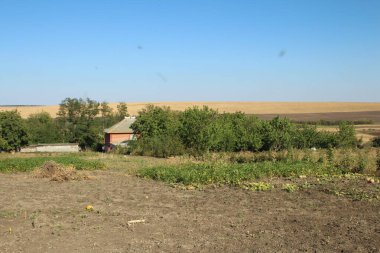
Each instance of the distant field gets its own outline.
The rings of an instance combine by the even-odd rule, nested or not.
[[[272,117],[278,115],[287,116],[295,120],[312,120],[325,119],[330,120],[343,118],[348,120],[365,119],[373,120],[375,122],[380,122],[380,103],[364,103],[342,102],[157,102],[152,104],[158,106],[169,106],[174,110],[183,110],[189,107],[206,105],[221,112],[233,112],[240,111],[249,114],[257,114],[265,118]],[[0,110],[13,110],[17,109],[23,117],[27,117],[31,114],[45,111],[55,118],[59,105],[52,105],[50,106],[0,106]],[[129,113],[135,115],[149,103],[127,103]],[[116,109],[117,103],[109,103],[112,108]]]
[[[330,121],[362,121],[369,120],[375,123],[380,123],[380,110],[378,111],[364,111],[342,112],[335,112],[313,113],[295,113],[287,114],[283,113],[283,114],[279,113],[271,114],[259,114],[258,117],[264,119],[271,119],[276,116],[283,116],[295,121],[317,121],[321,120]]]

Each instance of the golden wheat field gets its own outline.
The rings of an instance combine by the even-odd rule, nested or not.
[[[144,102],[139,103],[127,103],[129,113],[136,116],[138,112],[148,104],[152,104],[158,106],[169,106],[174,110],[183,110],[189,107],[206,105],[221,112],[233,112],[240,111],[249,114],[299,114],[322,113],[333,113],[337,112],[341,113],[354,112],[380,112],[380,102],[374,102],[367,103],[363,102],[156,102],[152,103]],[[53,117],[55,117],[59,107],[58,105],[50,105],[46,106],[12,106],[0,107],[0,111],[5,110],[18,110],[22,117],[27,117],[32,114],[42,112],[42,111],[47,112]],[[116,109],[117,103],[109,103],[112,108]]]

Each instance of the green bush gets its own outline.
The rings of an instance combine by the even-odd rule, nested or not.
[[[380,147],[380,136],[377,137],[372,140],[372,146],[375,147]]]
[[[0,151],[7,151],[18,150],[22,147],[28,144],[29,140],[29,135],[24,121],[20,115],[17,111],[5,111],[0,113]]]
[[[293,124],[289,119],[277,117],[269,121],[261,120],[253,116],[248,116],[241,112],[233,113],[220,113],[207,107],[200,108],[196,107],[186,109],[184,112],[172,112],[169,107],[157,107],[149,105],[139,113],[136,122],[132,125],[132,129],[139,134],[139,138],[131,150],[135,154],[151,155],[161,157],[185,153],[197,156],[201,156],[209,152],[276,151],[309,148],[355,147],[357,142],[353,125],[346,123],[341,123],[338,133],[317,130],[316,126]],[[295,159],[287,156],[288,159]]]
[[[156,136],[149,138],[143,137],[133,144],[131,146],[131,153],[137,155],[142,155],[158,157],[165,158],[171,156],[180,155],[184,154],[184,148],[182,144],[178,138],[171,138],[162,134],[161,136]]]

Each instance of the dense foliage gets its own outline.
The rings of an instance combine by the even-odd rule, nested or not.
[[[29,138],[25,122],[17,111],[6,111],[4,112],[0,112],[0,151],[2,150],[6,151],[17,150],[24,145],[28,144]]]
[[[220,113],[207,107],[200,108],[196,107],[186,109],[184,112],[175,112],[166,107],[161,108],[150,105],[140,112],[132,128],[140,137],[131,148],[134,153],[138,154],[164,157],[186,153],[198,155],[211,151],[237,152],[242,151],[262,151],[269,150],[276,151],[293,148],[304,148],[355,147],[357,142],[353,125],[346,122],[341,122],[338,132],[317,131],[316,126],[303,124],[303,125],[292,123],[289,119],[277,117],[269,121],[261,120],[256,117],[239,112],[235,113]]]
[[[55,120],[46,112],[40,112],[42,113],[33,114],[28,117],[26,121],[26,125],[28,126],[28,131],[30,136],[29,143],[58,143],[64,141],[64,137],[61,132],[59,126]]]
[[[263,151],[268,150],[276,151],[293,148],[313,148],[355,147],[357,143],[354,126],[346,122],[340,123],[338,132],[317,131],[316,125],[292,123],[289,119],[277,117],[269,121],[239,112],[233,113],[221,113],[207,107],[195,107],[189,108],[182,112],[173,111],[168,107],[158,107],[151,105],[141,110],[132,128],[139,136],[137,141],[131,143],[127,151],[136,154],[162,157],[184,154],[199,155],[209,152]],[[66,98],[60,104],[59,111],[54,119],[48,113],[40,113],[32,115],[24,121],[17,112],[1,112],[0,117],[0,149],[5,151],[16,150],[28,143],[79,143],[82,149],[101,150],[104,139],[103,131],[128,115],[127,105],[121,102],[117,107],[116,113],[106,102],[100,103],[94,100],[88,99]]]
[[[95,150],[101,150],[103,143],[104,129],[118,122],[126,116],[128,116],[127,105],[122,102],[117,107],[117,111],[113,113],[113,109],[105,102],[100,103],[94,100],[88,99],[67,98],[61,102],[57,116],[58,116],[56,120],[59,126],[64,142],[78,143],[84,150],[88,148]]]
[[[59,110],[56,118],[52,118],[48,113],[44,112],[30,115],[27,119],[22,119],[18,111],[0,112],[0,151],[6,151],[17,150],[28,144],[67,143],[79,143],[82,149],[86,149],[101,150],[104,140],[104,129],[113,125],[121,120],[128,115],[127,107],[126,103],[120,102],[115,113],[106,101],[101,103],[94,100],[88,99],[66,98],[60,104]]]
[[[372,146],[375,147],[380,147],[380,136],[377,137],[372,140]]]

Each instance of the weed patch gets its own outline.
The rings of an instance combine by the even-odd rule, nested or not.
[[[302,175],[325,175],[342,174],[342,171],[333,167],[326,167],[318,163],[302,162],[295,162],[291,163],[285,162],[274,162],[264,161],[266,162],[245,164],[231,163],[200,163],[196,164],[192,163],[174,166],[162,166],[146,168],[140,170],[136,173],[141,177],[172,183],[181,183],[186,185],[195,184],[205,185],[206,184],[218,184],[237,185],[262,178],[273,177],[294,177]]]
[[[288,192],[294,192],[298,190],[299,188],[297,185],[288,183],[289,184],[284,184],[282,188],[284,190]]]
[[[246,188],[253,191],[268,191],[272,189],[273,189],[273,185],[269,184],[271,183],[259,182],[253,182],[255,183],[250,183],[246,184],[246,185],[245,189]]]
[[[41,157],[26,157],[24,158],[20,157],[0,159],[0,172],[24,172],[31,171],[49,161],[53,161],[60,164],[67,166],[71,166],[78,170],[90,170],[101,169],[105,167],[104,164],[96,160],[87,160],[82,158],[78,156],[45,156]]]

